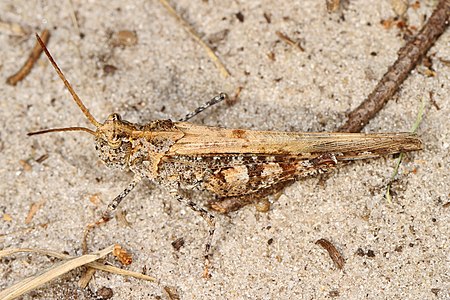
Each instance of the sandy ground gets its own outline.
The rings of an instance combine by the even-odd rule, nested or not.
[[[144,123],[153,119],[180,118],[222,90],[231,94],[239,86],[243,87],[239,101],[233,106],[219,105],[191,120],[195,123],[238,128],[296,131],[332,131],[345,121],[345,115],[368,95],[392,62],[404,41],[398,29],[385,29],[379,21],[395,16],[389,1],[353,1],[343,14],[327,14],[324,1],[200,1],[177,1],[175,7],[215,50],[233,76],[225,79],[203,50],[167,12],[158,1],[109,1],[102,4],[92,1],[6,1],[0,1],[1,21],[15,22],[29,29],[29,35],[20,38],[3,28],[0,33],[0,71],[2,75],[0,106],[0,248],[36,246],[79,256],[84,226],[98,217],[102,209],[130,182],[131,174],[108,170],[96,157],[91,136],[81,133],[51,134],[27,138],[27,132],[43,128],[67,126],[89,126],[46,59],[42,57],[27,78],[14,87],[4,84],[5,79],[19,68],[35,43],[33,32],[48,28],[52,33],[49,49],[93,115],[102,120],[115,111],[129,121]],[[218,216],[218,227],[214,242],[212,278],[206,281],[201,276],[203,265],[202,254],[207,227],[203,219],[178,203],[165,191],[149,183],[141,184],[121,205],[130,223],[128,227],[114,220],[94,232],[89,242],[91,252],[119,242],[133,254],[133,263],[126,268],[157,277],[159,284],[98,272],[86,291],[76,287],[81,271],[74,271],[27,295],[23,299],[89,299],[102,287],[112,288],[114,299],[168,299],[162,288],[171,287],[184,299],[449,299],[449,186],[450,106],[449,69],[450,35],[447,31],[429,53],[436,76],[428,77],[422,72],[414,71],[394,98],[365,128],[364,132],[388,132],[409,131],[416,117],[422,97],[426,97],[425,116],[418,133],[426,146],[423,151],[407,155],[394,186],[393,204],[384,199],[385,186],[393,171],[395,160],[391,157],[359,162],[340,168],[322,185],[317,177],[306,179],[287,187],[268,213],[256,212],[252,206],[226,216]],[[20,254],[0,260],[0,289],[55,264],[55,259],[34,254]],[[321,238],[330,240],[344,256],[346,263],[342,271],[336,268],[325,250],[314,243]],[[134,46],[112,47],[110,35],[120,30],[136,31],[138,42]],[[421,27],[423,15],[431,15],[433,1],[421,1],[420,9],[406,11],[412,25]],[[275,31],[280,31],[301,42],[305,52],[281,42]],[[25,221],[31,206],[38,203],[43,204],[29,222]],[[71,2],[84,38],[80,38],[72,20]],[[182,237],[186,243],[177,252],[170,243]],[[113,65],[118,69],[113,73],[105,72],[104,65]],[[49,158],[40,163],[35,161],[45,153]],[[431,91],[435,105],[429,100]]]

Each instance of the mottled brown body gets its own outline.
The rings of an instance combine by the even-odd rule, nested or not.
[[[234,201],[243,205],[277,191],[286,184],[301,177],[317,174],[332,169],[341,161],[378,157],[378,156],[421,149],[421,142],[414,134],[404,133],[366,134],[344,133],[308,133],[242,130],[203,126],[185,122],[173,122],[169,120],[159,120],[143,125],[131,124],[122,120],[115,114],[98,129],[97,148],[100,157],[108,165],[121,168],[128,168],[142,177],[147,178],[171,189],[194,189],[205,190],[216,196],[217,200]],[[221,212],[228,212],[218,202],[211,207]],[[237,209],[240,205],[228,206]]]

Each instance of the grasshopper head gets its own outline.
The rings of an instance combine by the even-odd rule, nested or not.
[[[122,120],[119,114],[111,114],[103,124],[97,121],[91,114],[74,90],[56,63],[43,42],[36,33],[36,37],[43,50],[57,73],[72,96],[74,101],[92,125],[96,127],[96,131],[90,129],[85,127],[71,127],[47,129],[37,131],[28,133],[28,135],[34,135],[52,132],[77,131],[83,131],[95,136],[96,142],[96,148],[100,157],[108,166],[117,167],[122,169],[127,167],[131,149],[130,136],[131,132],[135,129],[130,123]]]
[[[101,160],[105,162],[107,166],[115,168],[123,169],[127,168],[132,147],[130,135],[136,128],[130,123],[121,119],[120,115],[116,113],[113,113],[106,119],[104,123],[100,125],[95,133],[96,135],[95,147]]]

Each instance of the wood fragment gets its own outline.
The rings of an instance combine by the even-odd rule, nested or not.
[[[35,160],[37,163],[41,163],[48,159],[49,157],[49,155],[48,154],[44,154],[42,155]]]
[[[114,47],[128,47],[136,45],[138,42],[138,37],[136,32],[135,31],[127,30],[121,30],[117,32],[116,32],[113,37],[111,43]]]
[[[450,60],[442,59],[444,58],[439,58],[439,61],[445,65],[445,66],[450,67]]]
[[[96,293],[96,296],[100,299],[105,300],[110,299],[112,298],[114,294],[112,289],[107,287],[103,287],[99,289],[98,289]]]
[[[316,244],[320,246],[326,250],[329,254],[335,265],[338,269],[342,269],[345,263],[345,261],[343,257],[332,243],[325,239],[320,239],[316,241]]]
[[[181,299],[175,287],[168,286],[164,286],[163,290],[165,293],[166,297],[170,300],[177,300]]]
[[[96,271],[96,269],[89,267],[81,274],[79,281],[78,279],[78,286],[83,289],[87,287],[89,283],[92,279]]]
[[[301,46],[299,41],[295,41],[290,38],[290,37],[283,33],[279,31],[275,31],[276,35],[284,42],[295,48],[296,48],[302,52],[303,52],[306,50]]]
[[[114,247],[112,254],[124,265],[130,265],[132,262],[132,256],[131,254],[127,252],[128,251],[120,246],[121,245],[115,244]]]
[[[19,82],[25,78],[30,72],[33,66],[41,54],[43,50],[40,46],[38,42],[36,42],[36,43],[26,62],[18,72],[8,78],[6,81],[7,84],[14,86]],[[44,30],[41,34],[42,40],[45,44],[47,44],[50,36],[50,34],[48,30]]]
[[[32,166],[29,162],[29,160],[21,160],[23,159],[19,160],[19,163],[22,167],[24,171],[28,172],[32,170]]]
[[[177,238],[175,241],[174,240],[171,244],[173,248],[177,251],[179,251],[182,246],[184,246],[185,242],[184,238],[183,237],[179,237],[181,238]]]
[[[230,73],[211,48],[204,42],[190,25],[180,16],[177,13],[171,5],[165,0],[159,0],[161,4],[165,7],[170,14],[174,16],[181,25],[205,50],[210,58],[215,64],[218,68],[221,74],[226,78],[230,76]]]
[[[343,132],[359,132],[383,107],[397,91],[410,72],[417,64],[448,26],[448,20],[450,13],[450,0],[440,0],[432,15],[417,36],[399,50],[397,60],[388,70],[372,92],[361,104],[348,115],[348,119],[345,124],[340,127],[338,131]]]
[[[330,13],[334,12],[338,10],[340,6],[340,0],[326,0],[326,6],[328,13]]]
[[[392,9],[397,16],[403,17],[407,10],[409,6],[409,1],[407,0],[391,0],[391,5]]]
[[[431,104],[435,107],[433,108],[436,108],[436,110],[441,110],[441,109],[434,99],[434,95],[433,91],[431,91],[428,93],[430,96],[430,100]]]
[[[46,201],[47,200],[43,199],[38,202],[34,203],[31,204],[29,211],[25,220],[25,224],[27,224],[27,225],[31,223],[32,219],[39,209],[41,209],[44,205]]]
[[[225,100],[226,104],[230,106],[231,106],[237,103],[239,100],[240,95],[243,88],[242,86],[238,86],[235,90],[234,95]]]
[[[328,13],[334,13],[341,12],[349,7],[349,0],[326,0],[326,8]]]
[[[0,32],[8,34],[8,35],[19,36],[21,37],[27,35],[28,30],[24,29],[20,24],[16,23],[12,23],[8,22],[0,21]]]
[[[254,205],[256,210],[259,212],[267,212],[270,210],[271,204],[268,198],[263,198],[256,201]]]
[[[264,12],[263,15],[263,16],[268,24],[272,23],[271,22],[271,14],[269,13]]]

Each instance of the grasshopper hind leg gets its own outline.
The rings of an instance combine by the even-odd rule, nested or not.
[[[172,191],[171,194],[183,205],[187,206],[195,212],[199,214],[207,223],[209,227],[208,236],[205,245],[204,253],[205,265],[203,275],[204,278],[209,278],[209,270],[211,263],[210,264],[211,250],[212,240],[214,236],[215,230],[215,224],[216,224],[214,215],[209,212],[192,201],[183,196],[177,191]]]

